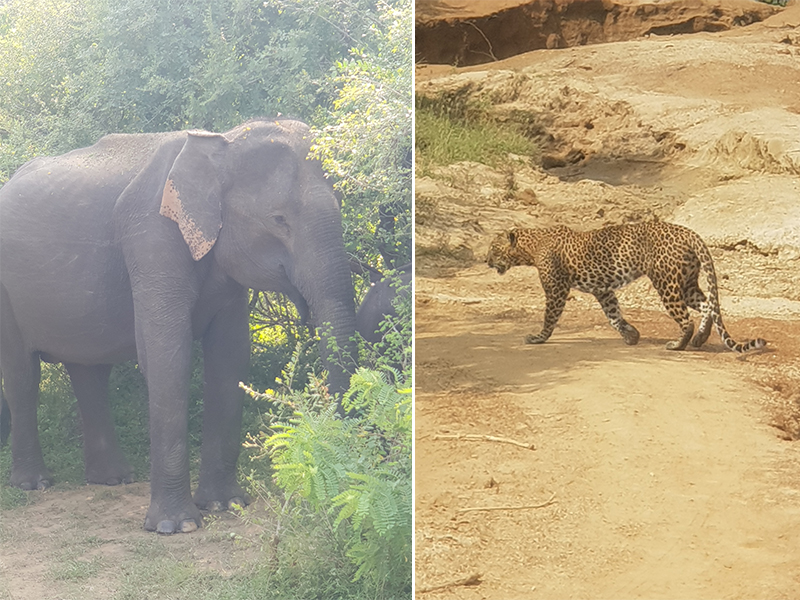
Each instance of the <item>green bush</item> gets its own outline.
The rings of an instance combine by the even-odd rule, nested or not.
[[[351,416],[342,419],[338,414],[336,401],[329,396],[323,383],[313,377],[304,392],[298,392],[285,385],[281,391],[258,394],[249,389],[251,395],[284,407],[287,416],[275,420],[251,445],[260,448],[263,457],[269,456],[275,471],[274,482],[283,491],[287,503],[303,504],[320,521],[334,516],[332,530],[343,542],[344,553],[354,565],[353,581],[362,581],[372,595],[389,598],[411,591],[412,490],[411,445],[411,389],[391,383],[385,373],[361,368],[352,376],[350,388],[342,400],[342,406]],[[286,380],[292,380],[295,361],[286,369]],[[296,518],[309,519],[304,511],[294,513]]]

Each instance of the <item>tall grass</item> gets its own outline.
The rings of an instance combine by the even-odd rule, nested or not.
[[[429,175],[435,166],[444,166],[461,161],[473,161],[495,167],[506,161],[509,153],[535,158],[540,154],[536,138],[540,131],[529,123],[511,120],[499,121],[491,115],[488,105],[456,95],[442,94],[433,98],[417,96],[415,102],[415,141],[417,152],[417,166],[419,175]]]

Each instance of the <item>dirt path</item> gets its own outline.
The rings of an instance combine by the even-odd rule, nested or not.
[[[36,492],[32,504],[0,513],[0,600],[105,600],[111,598],[166,598],[164,589],[182,585],[186,579],[197,577],[230,577],[249,573],[262,555],[263,526],[273,518],[260,510],[248,521],[227,513],[206,514],[204,527],[191,535],[158,536],[142,529],[143,517],[149,502],[150,490],[147,481],[121,486],[86,485],[72,490],[58,489]]]
[[[780,440],[766,423],[760,402],[765,390],[748,379],[750,366],[713,346],[704,352],[670,354],[662,347],[667,336],[645,339],[635,348],[624,346],[610,328],[563,332],[542,347],[523,346],[520,322],[482,316],[476,310],[419,306],[416,349],[420,357],[416,399],[417,589],[452,581],[473,573],[482,573],[482,585],[432,593],[425,597],[493,598],[578,597],[607,598],[792,598],[800,587],[800,447]],[[438,439],[434,435],[459,433],[500,436],[536,444],[535,452],[501,443]],[[458,513],[467,507],[536,505],[554,494],[556,503],[540,509]],[[575,320],[569,330],[582,328]]]

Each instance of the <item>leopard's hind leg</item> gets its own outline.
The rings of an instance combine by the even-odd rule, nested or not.
[[[699,312],[702,317],[697,331],[691,341],[691,346],[699,348],[706,342],[710,335],[713,323],[710,306],[705,295],[698,285],[698,278],[701,266],[696,254],[691,252],[684,255],[685,262],[682,266],[680,277],[683,281],[683,298],[688,307]]]
[[[713,323],[710,307],[707,301],[705,294],[696,286],[685,292],[685,299],[690,308],[697,310],[701,315],[701,320],[697,331],[691,341],[691,346],[699,348],[708,340],[712,329]]]
[[[640,335],[637,329],[629,323],[622,317],[617,297],[612,289],[607,291],[593,294],[600,304],[612,327],[618,331],[627,345],[635,345],[639,342]]]
[[[668,313],[679,325],[681,329],[681,338],[676,341],[669,341],[666,345],[667,350],[684,350],[689,342],[694,332],[694,324],[690,317],[687,304],[682,293],[683,289],[678,276],[670,275],[662,278],[650,277]]]

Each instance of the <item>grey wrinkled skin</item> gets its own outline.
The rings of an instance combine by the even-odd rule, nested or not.
[[[0,447],[4,446],[6,443],[10,433],[10,414],[8,406],[2,393],[2,389],[0,386]],[[0,379],[2,379],[2,375],[0,373]]]
[[[372,284],[358,309],[356,316],[356,329],[367,342],[374,343],[381,342],[383,335],[380,330],[380,324],[387,316],[396,316],[396,311],[394,305],[395,298],[401,293],[404,297],[411,293],[410,283],[412,278],[411,263],[398,268],[399,276],[392,278],[383,278]]]
[[[332,392],[346,389],[352,364],[355,315],[352,283],[343,243],[339,205],[318,163],[307,158],[311,142],[307,125],[294,121],[255,120],[223,134],[196,132],[105,136],[93,146],[56,157],[42,157],[25,164],[0,191],[0,367],[11,419],[12,484],[25,489],[42,489],[53,483],[42,457],[35,420],[41,360],[64,363],[73,385],[83,426],[86,478],[90,483],[117,484],[132,481],[132,471],[118,445],[108,404],[108,379],[112,364],[136,358],[146,378],[149,396],[151,449],[151,501],[144,528],[164,533],[190,532],[202,524],[199,508],[224,508],[248,499],[234,477],[240,442],[242,395],[237,383],[246,379],[249,360],[248,288],[283,292],[336,339],[339,351],[335,361],[325,337],[320,346]],[[205,378],[200,481],[193,497],[190,491],[187,445],[187,413],[192,339],[202,340]]]

